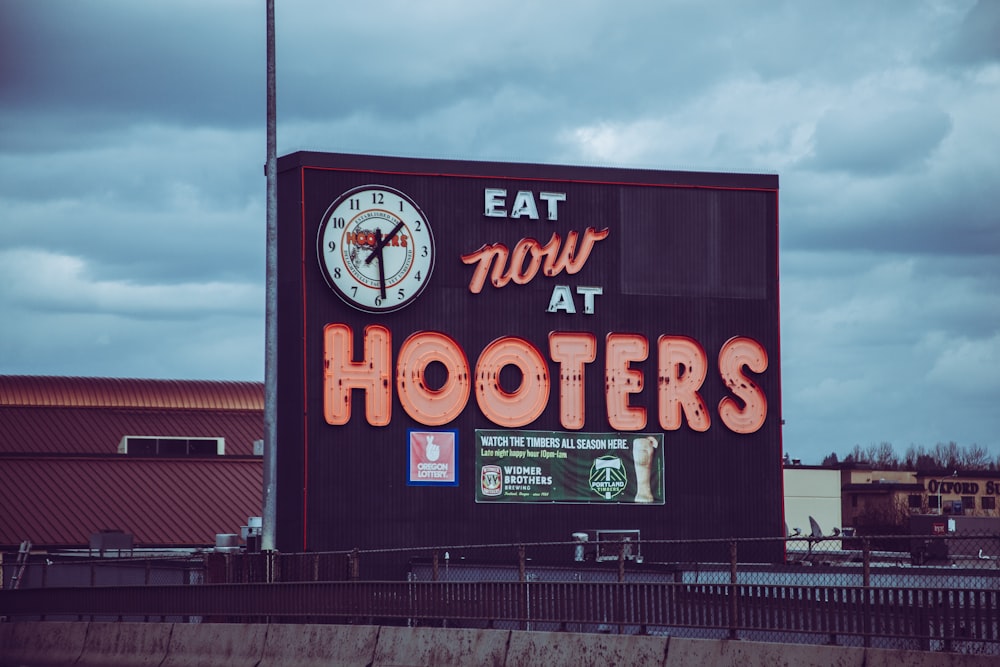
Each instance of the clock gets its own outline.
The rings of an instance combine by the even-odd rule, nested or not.
[[[377,313],[396,311],[412,303],[426,287],[434,267],[435,249],[431,226],[415,201],[401,191],[381,185],[366,185],[349,190],[338,197],[325,212],[319,228],[317,246],[320,267],[329,286],[344,302],[362,311]]]

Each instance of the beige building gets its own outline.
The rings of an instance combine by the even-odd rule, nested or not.
[[[930,471],[880,470],[861,465],[829,467],[791,465],[784,470],[786,524],[791,533],[797,526],[805,533],[809,526],[808,516],[813,516],[827,535],[834,526],[852,528],[907,525],[909,516],[916,514],[935,514],[989,517],[999,517],[1000,471]],[[839,506],[835,512],[831,507],[832,502]],[[831,498],[836,486],[836,500]]]
[[[811,466],[788,466],[783,469],[784,493],[784,505],[786,534],[796,534],[811,535],[812,531],[810,517],[816,522],[824,535],[832,535],[834,527],[839,530],[842,526],[841,479],[840,470]]]

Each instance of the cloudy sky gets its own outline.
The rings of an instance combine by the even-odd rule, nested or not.
[[[781,293],[785,450],[807,463],[887,440],[898,450],[950,441],[1000,449],[1000,2],[963,0],[704,2],[694,0],[536,1],[277,1],[278,153],[306,150],[612,166],[778,173],[781,186]],[[263,1],[0,0],[0,373],[263,381],[265,197],[265,13]]]

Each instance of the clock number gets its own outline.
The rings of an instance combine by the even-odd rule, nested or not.
[[[355,285],[351,287],[352,293],[352,298],[356,298],[357,296],[357,286]]]
[[[372,192],[372,203],[375,204],[380,205],[384,204],[384,193],[380,192]]]
[[[418,218],[415,222],[415,230],[418,231],[422,231],[422,221]]]
[[[329,252],[334,252],[336,248],[336,242],[334,241],[329,241],[328,244],[328,248]]]
[[[423,257],[427,257],[428,255],[428,247],[426,246],[421,246],[422,248],[422,252],[421,256]]]
[[[402,212],[404,211],[404,202],[403,200],[399,200],[399,211]]]
[[[360,200],[357,198],[351,198],[349,201],[349,210],[360,210]]]
[[[341,217],[335,217],[330,219],[330,223],[333,227],[337,229],[341,229],[345,227],[345,218]]]
[[[374,300],[374,304],[376,307],[381,306],[382,302],[382,300],[381,295],[377,295]]]
[[[415,280],[419,282],[422,280],[420,271],[418,271],[415,276]]]
[[[341,276],[341,271],[340,267],[335,267],[334,272],[334,279],[340,280]]]
[[[401,287],[398,291],[398,300],[402,300],[405,298],[405,294],[403,289]]]

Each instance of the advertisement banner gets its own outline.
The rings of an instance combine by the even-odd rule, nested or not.
[[[475,430],[475,454],[477,480],[476,501],[480,503],[579,503],[664,505],[662,433],[593,433],[511,430]]]
[[[408,434],[408,445],[409,449],[407,483],[411,486],[458,486],[458,471],[457,430],[441,431],[421,431],[411,430]]]

